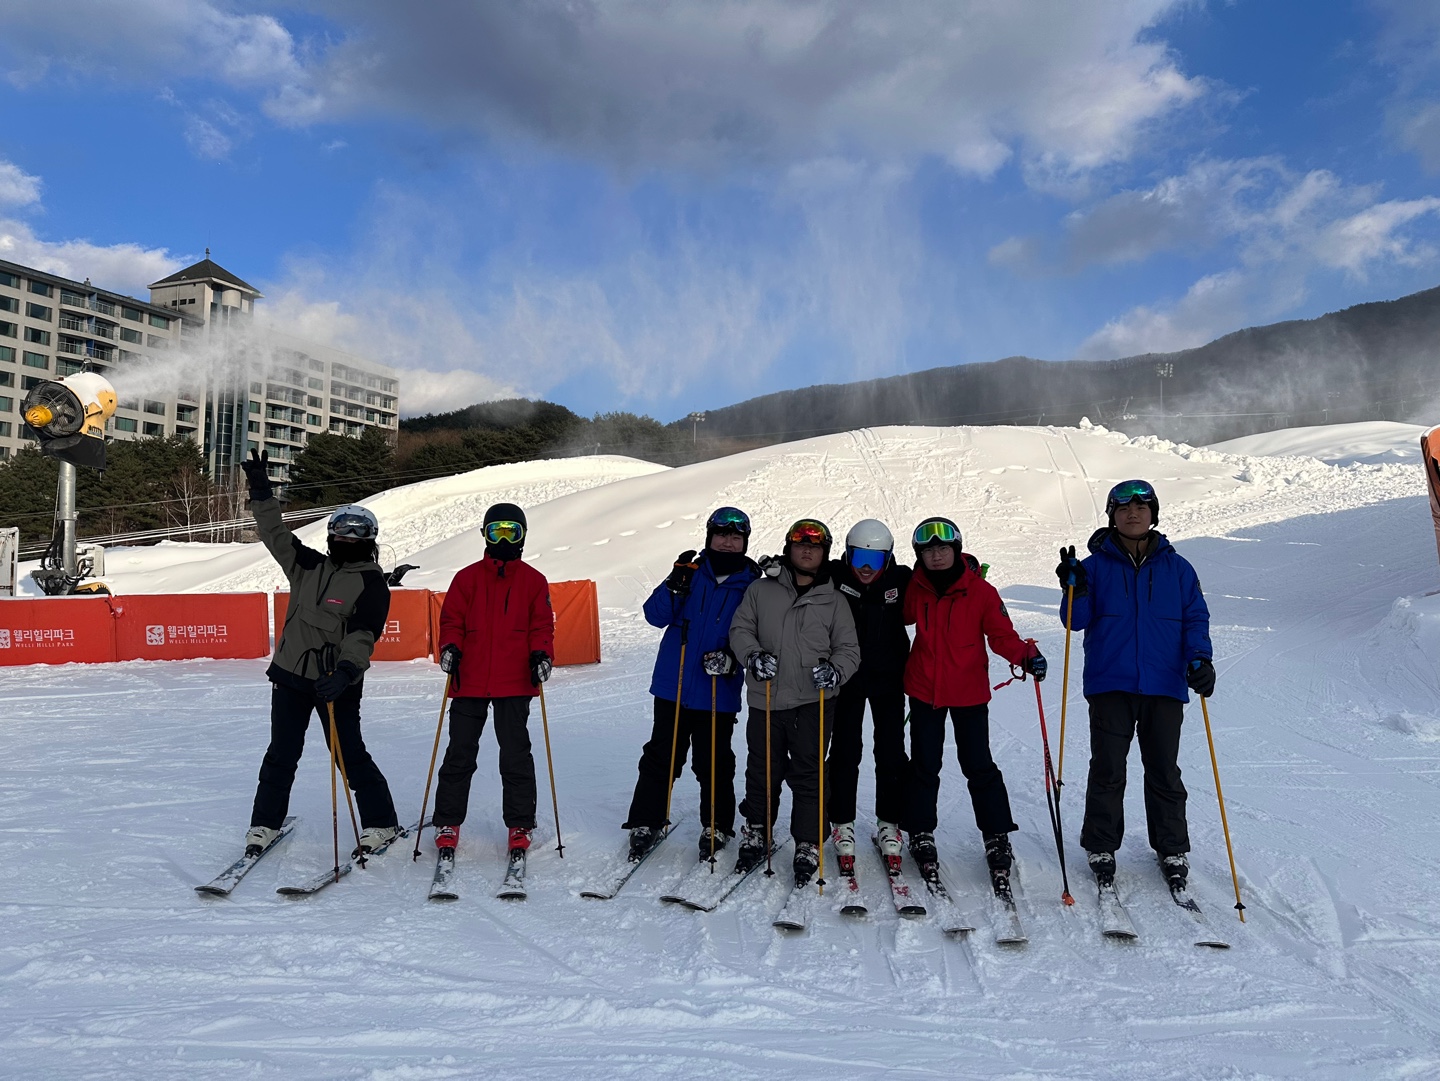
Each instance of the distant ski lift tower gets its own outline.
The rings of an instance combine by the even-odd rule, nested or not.
[[[692,444],[698,445],[698,423],[706,421],[706,412],[692,412],[688,417],[692,422]]]
[[[1155,371],[1160,381],[1160,411],[1163,416],[1164,413],[1164,387],[1166,379],[1173,377],[1173,363],[1161,363],[1156,365]]]

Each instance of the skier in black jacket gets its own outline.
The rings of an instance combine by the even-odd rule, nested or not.
[[[826,768],[827,792],[833,843],[843,875],[853,873],[855,853],[855,822],[859,771],[863,750],[862,728],[867,701],[873,721],[877,819],[882,852],[901,858],[900,818],[906,805],[910,762],[906,753],[904,671],[911,644],[904,623],[904,597],[912,571],[893,559],[894,540],[889,528],[875,519],[866,519],[856,524],[846,536],[845,559],[831,563],[831,577],[850,605],[860,646],[861,662],[858,674],[843,685],[835,701],[832,741]]]

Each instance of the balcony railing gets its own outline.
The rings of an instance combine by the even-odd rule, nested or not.
[[[106,347],[93,345],[92,343],[66,341],[62,339],[57,348],[58,352],[95,359],[109,363],[113,362],[113,349]]]
[[[113,340],[115,336],[115,328],[97,324],[93,326],[84,320],[62,314],[59,321],[61,328],[80,332],[88,335],[107,338]]]
[[[84,308],[114,317],[117,307],[112,303],[95,298],[82,296],[64,291],[60,295],[60,303],[67,306]]]

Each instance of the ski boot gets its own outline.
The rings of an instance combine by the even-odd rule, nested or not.
[[[444,826],[437,828],[435,835],[435,842],[440,858],[453,859],[458,842],[459,832],[459,826]]]
[[[630,862],[637,863],[642,860],[658,840],[660,834],[658,830],[647,826],[636,826],[629,831],[629,845],[628,858]]]
[[[1183,853],[1164,855],[1159,857],[1160,866],[1168,886],[1172,892],[1181,891],[1187,888],[1189,865],[1187,856]]]
[[[247,832],[245,838],[245,856],[250,857],[259,856],[278,837],[280,830],[263,826],[251,826]]]
[[[766,859],[765,828],[763,824],[746,823],[742,828],[736,866],[736,873],[746,873]]]
[[[527,851],[530,846],[531,840],[532,828],[516,827],[510,827],[508,833],[508,850],[513,855],[517,850],[522,852]]]
[[[701,861],[708,862],[712,859],[712,832],[709,826],[703,827],[698,842],[699,857]],[[713,855],[721,852],[732,835],[723,830],[718,828],[713,831]]]
[[[792,865],[796,888],[802,887],[808,883],[818,870],[819,862],[818,846],[814,843],[801,841],[796,844]]]
[[[1013,864],[1013,850],[1007,833],[985,835],[984,841],[986,861],[992,873],[999,871],[1009,872]]]
[[[834,825],[832,833],[832,843],[837,855],[840,875],[853,876],[855,872],[855,830],[853,821]]]
[[[912,832],[909,843],[911,858],[923,869],[938,862],[938,853],[932,832]]]
[[[1088,852],[1087,855],[1090,867],[1095,876],[1097,884],[1102,889],[1113,886],[1116,870],[1116,863],[1113,852]]]
[[[880,820],[878,824],[878,840],[880,849],[890,875],[897,875],[901,872],[903,845],[901,831],[898,825]]]

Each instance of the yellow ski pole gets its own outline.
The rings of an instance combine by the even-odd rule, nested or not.
[[[1245,907],[1241,900],[1240,890],[1226,814],[1211,726],[1208,711],[1207,699],[1201,696],[1201,703],[1216,786],[1217,797],[1227,849],[1236,898],[1235,906],[1241,922],[1245,922],[1244,911]]]
[[[411,861],[419,859],[426,811],[428,807],[428,799],[431,789],[446,712],[453,680],[453,673],[448,673],[441,704],[432,754],[416,835],[416,842]]]
[[[548,717],[544,689],[544,682],[537,683],[542,714],[542,727],[545,741],[549,779],[552,795],[552,807],[554,811],[557,831],[557,848],[560,858],[563,858],[564,845],[562,840],[558,812],[558,796],[556,790],[553,768],[553,761],[548,726]]]
[[[677,681],[677,690],[675,706],[674,725],[672,737],[672,749],[670,757],[665,818],[664,826],[667,836],[670,826],[670,814],[675,776],[674,769],[677,753],[683,683],[684,665],[688,633],[688,622],[681,622],[681,639]]]
[[[337,768],[347,796],[347,803],[355,836],[358,865],[363,868],[366,866],[366,858],[360,847],[360,835],[353,797],[338,738],[338,731],[333,702],[327,702],[327,706],[331,738],[332,762]],[[337,819],[335,826],[336,882],[339,878],[338,841],[338,810],[336,806],[334,788],[335,778],[332,768],[332,815]]]
[[[765,680],[766,698],[765,729],[766,791],[765,795],[767,868],[765,874],[771,878],[774,874],[772,864],[773,845],[771,832],[772,824],[773,795],[771,773],[771,680]]]

